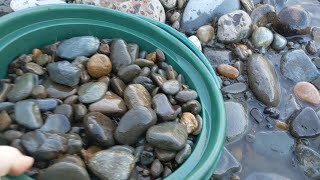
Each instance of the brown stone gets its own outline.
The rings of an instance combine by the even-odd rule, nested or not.
[[[100,77],[108,75],[111,72],[112,68],[112,64],[108,56],[107,56],[103,54],[94,54],[89,60],[87,64],[87,70],[90,75],[91,76],[95,78],[100,78]]]
[[[47,97],[48,95],[48,93],[46,89],[43,85],[37,85],[33,88],[32,93],[32,97],[37,99],[38,98],[42,99]]]
[[[239,75],[239,71],[234,67],[227,64],[221,64],[217,66],[217,72],[221,75],[225,77],[233,79],[238,77]]]
[[[153,53],[150,53],[146,55],[146,59],[154,62],[157,60],[157,53],[155,52],[151,52]]]
[[[34,60],[38,58],[42,55],[42,51],[39,49],[36,48],[32,50],[32,55]]]
[[[102,148],[97,146],[90,146],[89,148],[85,150],[86,149],[82,149],[81,151],[81,155],[83,158],[85,162],[89,162],[87,161],[92,157],[93,157],[94,154],[102,150]]]
[[[125,89],[124,94],[124,101],[125,101],[128,108],[130,109],[136,106],[140,106],[151,107],[152,102],[151,100],[151,96],[145,87],[140,84],[131,84]]]
[[[194,132],[198,127],[198,122],[193,114],[189,112],[184,112],[186,113],[183,113],[180,119],[180,123],[182,123],[186,127],[188,134],[190,134]]]
[[[0,132],[8,128],[10,125],[12,121],[10,117],[6,111],[2,111],[0,114]]]
[[[308,82],[300,82],[295,85],[293,90],[295,95],[301,100],[315,105],[319,105],[320,103],[320,97],[319,92],[315,86]]]
[[[287,131],[289,130],[289,125],[286,123],[279,120],[275,120],[275,127],[282,130]]]

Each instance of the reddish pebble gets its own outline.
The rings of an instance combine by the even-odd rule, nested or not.
[[[227,64],[220,64],[219,66],[218,64],[217,71],[218,73],[223,76],[229,78],[234,79],[238,77],[239,75],[239,71],[234,67]]]
[[[315,86],[308,82],[300,82],[296,84],[293,90],[295,95],[301,100],[315,105],[319,105],[320,103],[320,96],[319,92]]]

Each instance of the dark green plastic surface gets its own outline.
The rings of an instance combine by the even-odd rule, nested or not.
[[[225,129],[226,125],[225,114],[222,97],[217,83],[217,78],[206,60],[199,50],[195,49],[186,38],[162,25],[151,20],[141,19],[137,17],[115,11],[93,6],[79,5],[52,5],[38,7],[10,14],[0,18],[0,78],[5,76],[8,63],[22,53],[29,53],[34,48],[43,46],[57,41],[76,36],[89,35],[95,36],[99,38],[122,38],[129,42],[133,42],[139,44],[141,48],[150,51],[159,48],[165,52],[168,61],[177,71],[185,76],[188,84],[198,92],[200,101],[203,107],[201,114],[204,120],[203,129],[189,158],[171,175],[166,179],[209,179],[218,162],[225,140]]]

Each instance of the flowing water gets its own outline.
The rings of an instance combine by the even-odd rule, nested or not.
[[[259,153],[255,148],[253,144],[254,139],[249,138],[254,137],[257,132],[266,131],[273,131],[277,130],[273,124],[264,119],[264,121],[257,123],[254,118],[250,114],[250,109],[257,108],[263,115],[263,106],[256,100],[244,100],[244,97],[241,97],[237,100],[247,103],[247,108],[249,120],[249,130],[241,140],[231,144],[226,145],[227,148],[242,165],[242,170],[238,175],[241,179],[245,179],[250,174],[254,172],[274,173],[292,180],[299,180],[310,179],[306,176],[305,176],[303,171],[299,166],[295,157],[293,148],[288,156],[284,156],[280,158],[274,157]],[[276,70],[281,86],[281,95],[282,95],[280,104],[277,108],[283,113],[287,102],[290,96],[293,92],[294,83],[284,78],[280,71],[280,59],[282,54],[277,54],[271,51],[265,55],[273,64]],[[312,18],[311,26],[320,26],[320,1],[316,0],[289,0],[284,6],[292,6],[294,5],[301,6],[309,13]],[[316,138],[307,138],[304,142],[308,144],[311,148],[320,153],[320,137]],[[308,106],[318,111],[320,108],[319,106],[311,106],[296,99],[297,103],[303,108]],[[309,39],[309,37],[295,37],[299,39]],[[278,11],[282,8],[280,4],[276,10]],[[283,0],[274,0],[278,2],[283,2]],[[274,139],[270,139],[267,141],[277,141]],[[253,2],[257,3],[260,1],[255,1]]]

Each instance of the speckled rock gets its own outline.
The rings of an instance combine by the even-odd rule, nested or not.
[[[134,156],[126,151],[114,150],[104,150],[95,154],[89,161],[88,166],[91,171],[97,176],[102,179],[129,179],[131,173],[134,168],[135,164],[135,160]]]
[[[159,0],[139,0],[135,1],[129,0],[76,0],[76,3],[86,4],[100,6],[107,8],[118,10],[123,12],[145,16],[161,22],[165,22],[165,13],[164,9]]]
[[[188,133],[189,134],[193,133],[198,127],[198,122],[196,118],[193,114],[188,112],[184,112],[181,117],[179,122],[184,125],[185,125],[186,128]]]
[[[305,81],[309,82],[315,79],[319,76],[319,72],[317,68],[312,62],[311,60],[305,52],[301,49],[296,49],[298,50],[292,50],[285,53],[282,57],[280,63],[280,69],[283,75],[287,78],[295,82]]]
[[[250,16],[245,12],[241,10],[237,10],[230,13],[224,15],[219,18],[218,23],[218,30],[217,34],[218,40],[225,43],[240,42],[241,39],[247,38],[250,36],[251,32],[251,26],[252,22]]]
[[[239,0],[231,0],[227,1],[223,0],[202,0],[200,4],[198,0],[189,0],[183,14],[182,21],[181,29],[186,32],[189,33],[197,29],[201,26],[211,21],[214,17],[218,17],[218,18],[223,15],[229,13],[233,11],[241,8]]]
[[[94,37],[90,36],[84,36],[80,37],[76,37],[65,40],[60,44],[59,45],[57,49],[57,55],[62,58],[72,60],[79,56],[87,56],[87,57],[93,54],[98,50],[100,43],[98,39]]]
[[[319,171],[320,161],[320,155],[314,150],[309,147],[308,147],[301,144],[295,147],[295,154],[300,165],[301,165],[304,172],[309,178],[314,179],[318,179],[320,175],[320,169]]]
[[[249,85],[258,100],[259,100],[268,106],[276,106],[279,104],[280,100],[280,87],[277,75],[273,66],[267,58],[259,54],[255,54],[249,58],[247,65]]]

